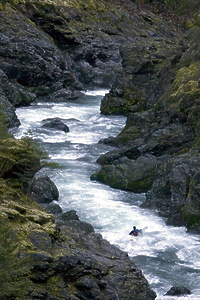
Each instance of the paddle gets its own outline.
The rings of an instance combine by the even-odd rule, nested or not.
[[[149,226],[146,226],[142,229],[140,230],[143,231],[149,228],[147,227]]]

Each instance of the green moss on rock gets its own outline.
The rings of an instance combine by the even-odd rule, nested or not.
[[[193,128],[195,135],[195,139],[194,144],[199,145],[199,127],[200,123],[199,119],[200,101],[200,80],[199,82],[200,74],[200,62],[196,62],[186,67],[182,68],[177,72],[176,77],[172,86],[173,91],[170,97],[167,105],[171,112],[171,113],[175,114],[175,112],[180,112],[187,119],[187,123]]]
[[[6,123],[6,119],[5,112],[4,114],[1,110],[2,110],[2,105],[0,105],[0,144],[3,139],[8,138],[12,135],[9,134],[8,129]]]
[[[33,143],[31,139],[27,138],[22,139],[18,140],[11,138],[7,138],[9,139],[2,140],[0,147],[0,172],[1,176],[5,179],[9,179],[10,182],[15,185],[21,184],[22,188],[27,188],[30,181],[33,177],[37,171],[41,170],[41,165],[40,160],[46,153],[35,143]]]
[[[190,231],[194,230],[194,231],[198,232],[199,231],[200,221],[200,213],[199,208],[192,204],[188,204],[184,206],[181,211],[185,224]]]
[[[143,193],[149,191],[151,188],[153,183],[158,176],[157,171],[157,161],[155,157],[150,155],[148,156],[143,156],[139,157],[136,161],[125,158],[119,159],[117,162],[116,160],[114,165],[104,165],[101,170],[91,176],[91,180],[97,180],[101,182],[105,183],[114,188],[125,190],[132,191],[136,193]]]
[[[26,258],[19,258],[18,253],[19,248],[19,244],[12,238],[13,233],[9,226],[5,217],[0,216],[0,237],[1,235],[0,244],[0,266],[1,270],[0,285],[0,296],[6,299],[13,299],[23,300],[27,299],[27,293],[31,286],[31,282],[29,278],[30,271],[28,267]]]

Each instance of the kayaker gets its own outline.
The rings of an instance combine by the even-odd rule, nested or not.
[[[136,226],[133,226],[133,230],[128,234],[130,235],[135,236],[139,236],[137,235],[141,233],[141,229],[137,229]]]

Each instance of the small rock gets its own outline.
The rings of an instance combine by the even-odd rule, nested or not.
[[[191,294],[191,291],[187,288],[183,286],[172,286],[168,292],[167,291],[166,295],[176,296],[178,295]]]

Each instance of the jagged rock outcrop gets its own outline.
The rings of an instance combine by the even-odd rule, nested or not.
[[[0,299],[7,299],[48,299],[131,299],[146,300],[155,299],[155,294],[150,288],[146,279],[127,254],[104,240],[100,234],[95,234],[92,225],[81,221],[74,211],[63,213],[57,210],[55,217],[29,198],[26,194],[22,193],[21,186],[24,186],[25,178],[18,176],[13,180],[4,176],[0,181],[0,231],[1,235],[0,246],[1,250],[0,257],[0,263],[3,267],[1,270]],[[34,180],[32,191],[37,191],[37,196],[42,193],[44,202],[50,196],[49,187],[52,183],[46,178]],[[13,171],[13,165],[0,166],[2,174],[7,174],[8,170]],[[33,155],[26,158],[26,164],[32,166],[31,160],[35,160]],[[21,146],[22,142],[18,141],[11,145],[13,149]],[[31,153],[30,146],[24,152]],[[7,156],[13,157],[11,149]],[[26,168],[26,172],[33,172]],[[0,156],[3,157],[2,150]],[[30,180],[30,175],[26,179]]]
[[[0,174],[1,178],[7,181],[12,185],[19,187],[26,192],[33,177],[42,167],[40,161],[41,155],[37,152],[37,148],[33,149],[31,140],[27,138],[20,140],[16,140],[11,137],[5,139],[1,135],[0,140]]]
[[[29,186],[28,193],[32,200],[36,201],[38,203],[50,203],[54,201],[58,201],[59,196],[59,192],[56,186],[52,180],[46,175],[47,176],[39,176],[33,179],[30,184]]]
[[[128,116],[126,125],[117,137],[112,137],[99,141],[118,148],[101,156],[97,161],[102,167],[100,171],[92,175],[91,179],[98,180],[111,186],[133,191],[147,192],[147,199],[142,206],[157,209],[163,217],[167,217],[167,223],[175,225],[185,225],[188,229],[199,233],[200,215],[199,188],[198,174],[200,160],[199,149],[199,106],[200,102],[199,75],[199,63],[200,59],[198,51],[200,28],[199,29],[198,13],[196,22],[187,34],[188,40],[183,41],[173,34],[164,39],[164,49],[160,47],[162,32],[155,38],[153,50],[150,38],[151,50],[144,47],[142,41],[140,52],[135,45],[129,46],[125,45],[126,51],[123,52],[122,61],[123,71],[116,79],[109,93],[103,98],[101,106],[101,112],[107,114],[123,114]],[[153,155],[157,162],[157,171],[147,175],[146,167],[137,168],[137,161],[145,155]],[[148,186],[141,185],[141,180],[145,182],[147,176],[150,183]],[[136,167],[138,171],[138,177],[133,176],[137,172],[132,166]],[[126,169],[123,162],[127,161]],[[170,45],[170,52],[168,47],[165,43]]]
[[[180,59],[180,52],[184,49],[175,30],[169,26],[165,20],[159,18],[149,11],[141,10],[132,1],[122,2],[120,7],[116,2],[91,0],[83,1],[54,1],[53,4],[47,1],[16,1],[12,7],[9,0],[5,0],[2,4],[0,15],[1,34],[0,43],[0,71],[4,79],[1,85],[5,97],[13,106],[28,105],[35,100],[56,101],[64,101],[76,99],[79,95],[80,90],[93,86],[110,88],[115,80],[115,83],[111,90],[117,99],[114,104],[127,110],[135,111],[137,106],[146,107],[145,97],[149,97],[154,103],[162,92],[163,88],[170,80],[170,76],[164,74],[173,73],[173,67]],[[126,95],[121,95],[121,90],[125,91],[122,85],[127,87]],[[104,110],[102,101],[102,112],[106,113],[106,107]],[[140,88],[140,79],[143,84]],[[120,73],[120,77],[116,75]]]
[[[35,100],[46,98],[45,101],[63,101],[76,99],[79,95],[81,89],[84,89],[89,86],[98,86],[107,87],[111,86],[113,79],[117,70],[121,68],[121,59],[119,51],[119,47],[124,39],[121,34],[120,24],[117,29],[112,28],[116,26],[108,23],[111,17],[111,24],[116,20],[116,14],[107,8],[103,2],[89,1],[85,2],[79,1],[73,1],[69,3],[66,1],[51,3],[47,1],[16,1],[12,7],[9,1],[3,1],[1,6],[0,17],[1,36],[0,41],[0,60],[1,88],[4,98],[15,106],[22,105],[28,105]],[[107,3],[108,7],[112,8],[111,4]],[[121,14],[126,17],[122,10]],[[13,126],[18,125],[13,122]]]
[[[140,156],[136,161],[124,157],[114,161],[111,165],[106,165],[95,175],[91,176],[91,179],[95,179],[102,182],[110,185],[111,187],[125,190],[132,191],[136,193],[147,192],[151,187],[153,183],[158,176],[157,165],[157,159],[152,155],[148,155],[144,156]]]

